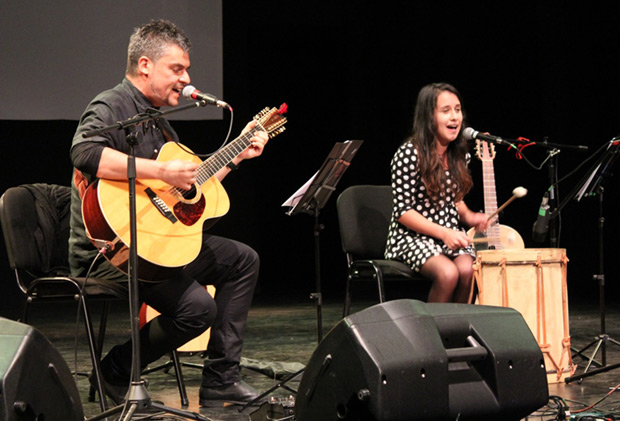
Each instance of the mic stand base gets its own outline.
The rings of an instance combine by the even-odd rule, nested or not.
[[[194,420],[203,421],[210,421],[210,419],[194,412],[175,409],[152,401],[148,394],[145,383],[142,379],[140,382],[132,383],[127,395],[127,400],[123,404],[105,411],[92,418],[89,418],[85,421],[95,421],[105,419],[116,414],[121,413],[123,416],[122,420],[131,420],[135,415],[143,419],[166,413],[175,415]],[[147,415],[144,409],[151,409]]]
[[[591,365],[595,365],[597,367],[606,367],[606,354],[605,356],[606,347],[609,343],[614,344],[620,347],[620,342],[616,341],[607,334],[600,334],[590,343],[580,350],[573,350],[574,353],[573,358],[577,357],[577,356],[589,361],[583,373],[587,373]],[[588,358],[583,355],[583,352],[595,345],[596,345],[592,355]],[[595,357],[598,353],[600,349],[602,352],[602,357],[603,357],[601,362],[594,360]]]
[[[599,302],[600,334],[596,336],[594,340],[580,350],[575,351],[574,357],[578,356],[585,359],[583,352],[596,344],[593,354],[590,357],[583,373],[579,375],[572,376],[565,378],[565,382],[569,383],[575,380],[581,381],[584,378],[588,377],[620,367],[620,364],[616,364],[607,366],[606,349],[608,343],[614,344],[620,346],[620,343],[609,336],[606,332],[605,292],[604,258],[604,240],[603,236],[605,219],[603,215],[603,206],[604,190],[602,186],[598,186],[597,193],[599,200],[599,205],[598,234],[599,240],[599,274],[594,275],[593,279],[598,281],[599,293]],[[601,352],[601,362],[596,362],[594,359],[600,350]],[[589,372],[589,370],[592,364],[600,368]]]
[[[591,371],[582,373],[582,374],[569,377],[565,377],[565,383],[569,383],[576,380],[580,382],[585,378],[599,374],[605,372],[618,368],[620,368],[620,364],[614,364],[612,365],[608,365]]]

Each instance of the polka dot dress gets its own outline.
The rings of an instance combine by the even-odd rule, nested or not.
[[[447,181],[449,186],[446,190],[446,197],[438,200],[437,206],[433,206],[420,175],[418,171],[418,151],[411,142],[407,142],[400,146],[393,157],[391,167],[393,199],[393,208],[385,255],[389,259],[400,260],[411,266],[413,270],[418,271],[430,257],[441,254],[454,258],[461,254],[469,254],[475,257],[475,252],[472,246],[457,250],[450,250],[441,240],[421,234],[405,227],[397,221],[407,211],[413,209],[429,220],[442,226],[452,229],[464,230],[459,223],[459,217],[455,202],[455,185],[450,177],[450,171],[446,170]]]

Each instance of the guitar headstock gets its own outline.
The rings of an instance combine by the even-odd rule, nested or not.
[[[476,139],[476,156],[482,161],[489,160],[493,160],[495,157],[495,149],[493,144],[489,144],[488,142]]]
[[[257,122],[257,126],[260,126],[268,135],[270,139],[283,132],[285,129],[284,125],[287,121],[286,117],[282,116],[287,112],[287,106],[284,102],[278,109],[274,108],[265,108],[253,117]]]

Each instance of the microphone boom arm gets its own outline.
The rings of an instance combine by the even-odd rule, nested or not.
[[[176,107],[163,111],[156,110],[154,109],[146,113],[142,113],[123,121],[120,121],[112,125],[103,127],[102,128],[90,130],[82,134],[83,139],[103,134],[115,130],[125,129],[126,128],[135,126],[149,121],[158,119],[167,115],[193,108],[203,107],[207,105],[206,101],[203,100]]]

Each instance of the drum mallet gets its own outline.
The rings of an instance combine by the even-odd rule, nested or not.
[[[500,212],[515,199],[524,197],[527,193],[527,189],[523,187],[519,186],[514,189],[512,193],[513,193],[512,197],[509,199],[487,218],[487,220],[491,220],[494,217]]]

